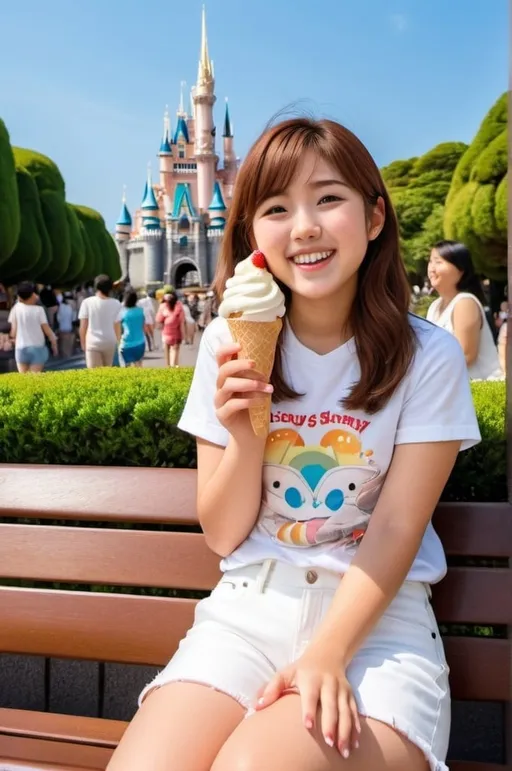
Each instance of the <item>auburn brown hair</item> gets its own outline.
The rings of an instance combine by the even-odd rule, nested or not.
[[[404,265],[400,255],[398,224],[392,204],[377,166],[367,149],[351,131],[331,120],[314,120],[302,117],[283,121],[265,131],[254,143],[239,171],[224,234],[213,289],[221,299],[227,279],[233,275],[236,264],[247,257],[256,248],[252,231],[252,223],[256,210],[268,198],[285,190],[296,174],[306,151],[313,150],[341,174],[346,184],[360,194],[365,202],[368,219],[380,196],[385,201],[385,224],[379,236],[368,244],[367,251],[358,273],[358,287],[349,320],[360,365],[361,377],[343,402],[344,408],[361,409],[370,414],[377,412],[384,406],[404,377],[411,363],[416,345],[416,338],[408,319],[410,290]],[[283,375],[281,352],[282,332],[271,379],[274,389],[274,402],[301,397],[286,382]],[[289,309],[292,298],[288,287],[281,285]]]

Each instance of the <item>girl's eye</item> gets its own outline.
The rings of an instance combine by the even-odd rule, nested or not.
[[[264,213],[264,216],[281,213],[285,211],[284,207],[276,205],[274,206],[273,206]]]
[[[333,201],[339,201],[344,200],[338,196],[334,195],[330,194],[332,195],[327,195],[323,197],[322,198],[319,202],[319,204],[328,203],[332,202]]]

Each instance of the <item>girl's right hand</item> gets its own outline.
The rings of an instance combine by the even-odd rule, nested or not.
[[[259,373],[254,371],[255,362],[251,360],[235,358],[242,347],[236,343],[231,343],[223,346],[218,350],[216,358],[219,369],[217,380],[217,388],[214,400],[214,404],[218,420],[229,432],[233,436],[239,433],[247,434],[248,429],[252,432],[248,410],[255,403],[269,397],[273,391],[273,387],[265,381],[264,377]]]

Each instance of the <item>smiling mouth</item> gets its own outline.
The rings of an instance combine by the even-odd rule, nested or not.
[[[294,264],[301,265],[310,265],[320,263],[325,261],[330,258],[334,254],[335,250],[329,250],[331,251],[316,252],[308,254],[300,254],[295,256],[291,258]]]

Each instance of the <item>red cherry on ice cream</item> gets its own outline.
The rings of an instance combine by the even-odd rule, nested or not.
[[[266,262],[264,254],[261,251],[257,250],[252,254],[252,262],[255,267],[262,269],[266,269]]]

